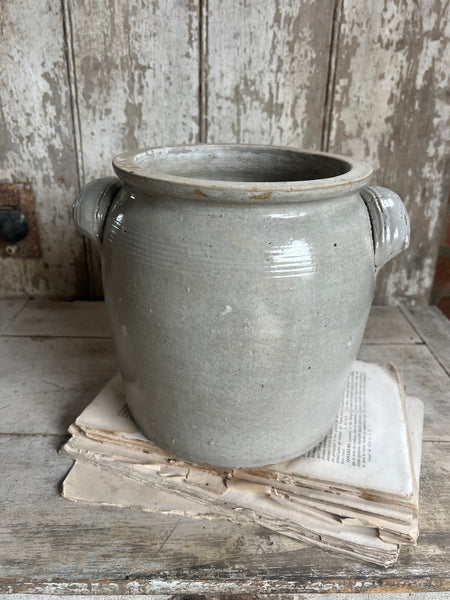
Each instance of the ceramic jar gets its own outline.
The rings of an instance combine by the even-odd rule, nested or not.
[[[152,149],[122,154],[113,160],[117,178],[98,179],[85,187],[74,205],[77,226],[97,244],[101,254],[104,292],[128,405],[140,429],[159,446],[189,460],[227,467],[251,467],[288,460],[307,451],[325,437],[337,413],[346,379],[361,342],[370,309],[378,268],[409,245],[409,221],[404,207],[397,194],[381,187],[366,187],[373,170],[360,161],[336,155],[265,146],[223,145],[199,145]]]

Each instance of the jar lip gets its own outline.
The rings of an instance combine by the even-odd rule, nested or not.
[[[323,196],[338,195],[361,188],[372,176],[372,168],[364,162],[345,156],[326,152],[308,151],[297,148],[280,146],[241,144],[198,144],[179,146],[163,146],[122,153],[113,159],[113,167],[117,175],[131,186],[149,190],[166,186],[183,188],[185,195],[190,192],[200,196],[216,195],[217,192],[226,191],[232,194],[237,193],[258,200],[270,199],[271,194],[294,195]],[[227,174],[223,178],[217,177],[217,173]],[[244,179],[239,178],[242,172]]]

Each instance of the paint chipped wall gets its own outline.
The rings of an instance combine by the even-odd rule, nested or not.
[[[450,113],[448,84],[449,44],[449,4],[441,0],[419,3],[399,0],[362,3],[352,0],[317,2],[310,0],[191,0],[183,3],[178,0],[67,0],[38,3],[27,0],[4,0],[0,14],[2,65],[0,89],[1,98],[0,179],[31,183],[36,197],[38,224],[43,255],[40,259],[0,259],[0,295],[74,298],[101,297],[99,260],[93,248],[75,232],[71,219],[71,205],[80,186],[92,178],[111,173],[110,158],[125,149],[165,144],[204,142],[272,143],[341,152],[367,161],[375,167],[374,183],[391,187],[403,197],[411,216],[412,236],[411,248],[380,271],[376,294],[376,303],[428,303],[444,224],[449,185],[447,160]]]

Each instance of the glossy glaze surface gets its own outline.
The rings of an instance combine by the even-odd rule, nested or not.
[[[306,155],[281,148],[193,147],[183,151],[184,169],[172,159],[151,161],[151,151],[117,158],[113,164],[126,186],[112,198],[102,236],[102,262],[104,289],[128,403],[139,426],[154,442],[183,457],[220,466],[257,466],[289,459],[304,452],[321,440],[334,420],[350,365],[357,354],[369,312],[375,281],[373,229],[366,204],[358,190],[368,181],[372,170],[361,163],[334,157],[307,155],[309,168],[316,164],[317,179],[294,180],[295,170]],[[205,153],[216,154],[217,170],[201,164],[208,158]],[[282,174],[283,181],[276,180],[277,158]],[[328,159],[332,177],[324,178]],[[258,181],[266,168],[269,181]],[[226,168],[228,154],[232,168]]]

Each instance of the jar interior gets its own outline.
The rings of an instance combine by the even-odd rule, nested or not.
[[[296,182],[330,178],[346,174],[352,169],[348,162],[332,157],[282,149],[258,147],[208,146],[209,145],[164,149],[158,149],[136,155],[135,164],[148,171],[150,176],[174,176],[198,179],[243,182]]]

